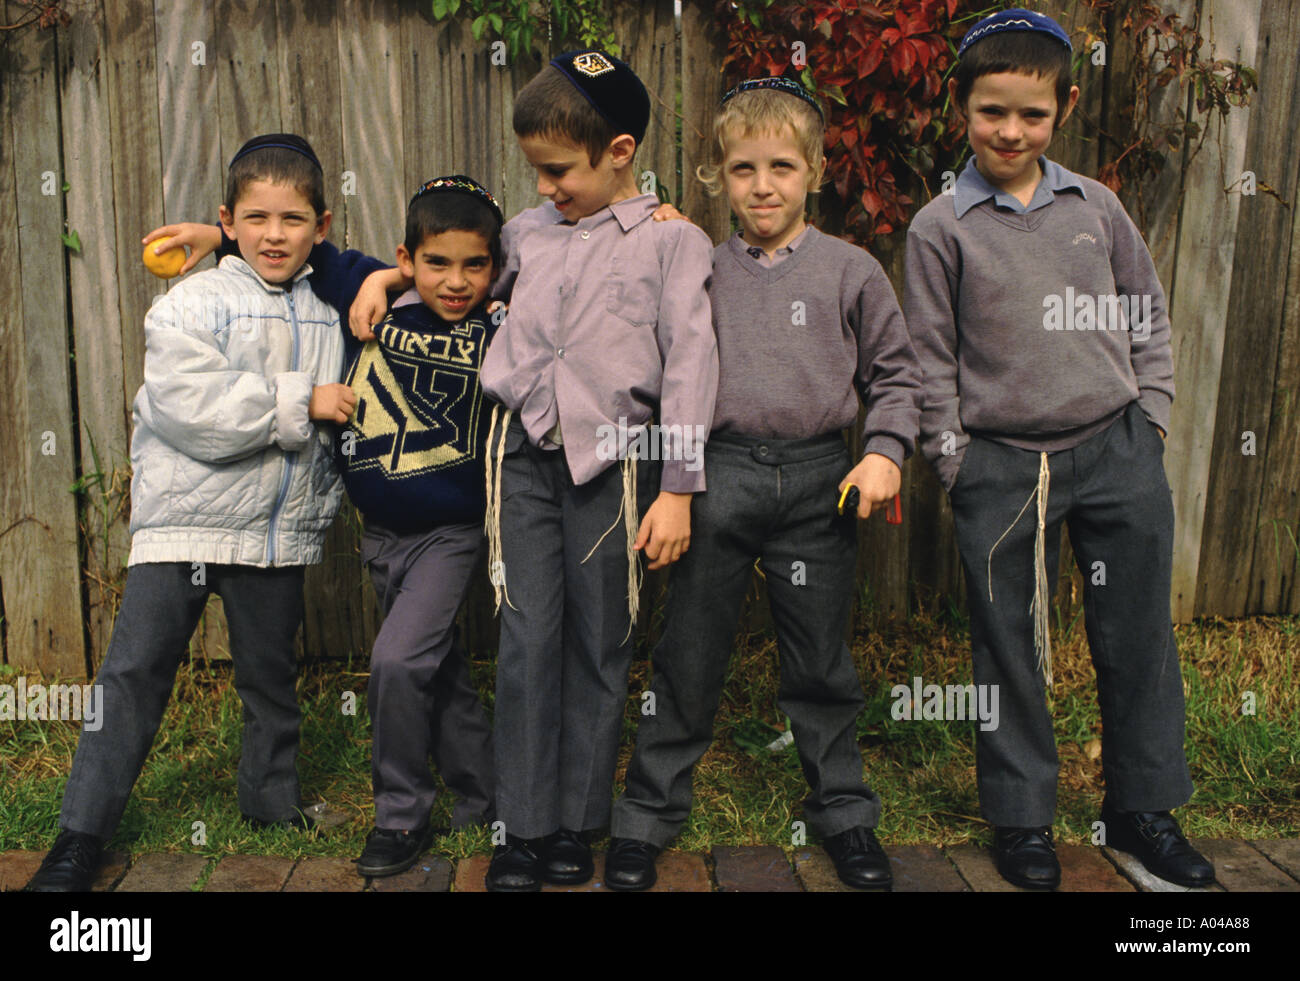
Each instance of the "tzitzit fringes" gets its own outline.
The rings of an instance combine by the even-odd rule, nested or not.
[[[1050,472],[1047,453],[1043,451],[1040,455],[1040,469],[1038,482],[1037,529],[1035,543],[1035,592],[1029,609],[1034,623],[1034,639],[1038,660],[1038,667],[1042,671],[1046,686],[1052,685],[1049,607],[1049,581],[1045,558],[1046,550],[1045,522],[1050,481]]]
[[[642,570],[634,547],[639,531],[639,517],[636,494],[636,457],[630,454],[623,467],[623,506],[627,534],[626,551],[628,566],[628,596],[629,626],[624,638],[624,643],[629,639],[636,624],[639,610],[639,595],[642,578]]]
[[[639,530],[639,517],[636,499],[636,456],[630,452],[621,463],[622,491],[619,511],[610,527],[605,530],[581,562],[585,564],[609,534],[623,521],[626,533],[626,553],[628,565],[628,594],[629,628],[623,639],[624,643],[630,637],[637,620],[639,609],[639,596],[642,574],[634,546]]]
[[[1045,557],[1046,549],[1045,522],[1050,481],[1050,472],[1047,453],[1043,451],[1040,455],[1040,469],[1037,483],[1015,518],[990,549],[987,560],[987,577],[990,603],[994,602],[991,564],[994,551],[1020,520],[1033,501],[1037,500],[1037,526],[1034,549],[1035,554],[1034,567],[1035,587],[1030,606],[1030,612],[1034,627],[1034,641],[1038,667],[1043,673],[1046,685],[1051,686],[1051,661],[1048,580]]]
[[[487,441],[487,457],[485,461],[485,490],[486,504],[484,528],[488,541],[488,564],[490,580],[494,590],[495,612],[499,613],[503,597],[510,609],[516,609],[510,601],[506,587],[500,535],[501,477],[507,431],[512,412],[499,405],[493,405]],[[500,432],[497,446],[493,447],[493,439],[498,427],[498,417],[500,417]]]

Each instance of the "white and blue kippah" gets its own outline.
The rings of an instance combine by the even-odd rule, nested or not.
[[[993,34],[1007,32],[1031,32],[1044,34],[1057,40],[1072,52],[1072,46],[1068,35],[1056,21],[1045,14],[1021,8],[1013,8],[996,13],[981,20],[968,31],[959,45],[958,54],[959,59],[975,43]]]

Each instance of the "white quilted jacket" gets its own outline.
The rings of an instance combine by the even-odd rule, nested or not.
[[[145,319],[146,343],[144,382],[133,404],[131,546],[129,564],[183,561],[266,567],[309,564],[321,559],[324,535],[339,507],[343,488],[333,462],[330,427],[308,420],[308,404],[313,386],[340,381],[343,365],[343,341],[337,312],[314,296],[306,280],[307,266],[286,287],[265,282],[242,258],[227,256],[217,268],[189,276],[155,301]]]

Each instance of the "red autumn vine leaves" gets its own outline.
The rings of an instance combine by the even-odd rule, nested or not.
[[[943,116],[944,75],[951,66],[950,23],[960,12],[973,5],[961,0],[820,0],[798,3],[780,0],[759,10],[753,3],[747,9],[723,0],[717,6],[718,17],[728,36],[728,50],[723,64],[731,82],[760,75],[801,74],[805,83],[815,87],[829,107],[826,136],[827,178],[846,207],[846,232],[859,243],[892,232],[907,222],[914,201],[905,191],[933,169],[935,156],[952,149],[963,131],[955,116]],[[806,66],[794,64],[796,41],[804,42]],[[958,38],[965,27],[951,29]]]

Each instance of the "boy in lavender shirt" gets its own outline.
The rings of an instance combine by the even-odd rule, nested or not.
[[[922,378],[892,286],[872,255],[805,224],[806,195],[820,183],[824,167],[822,111],[800,85],[782,77],[747,81],[725,97],[714,128],[723,159],[701,175],[714,194],[725,190],[744,231],[716,247],[710,291],[720,357],[719,389],[706,467],[709,490],[693,501],[694,547],[671,574],[664,636],[654,652],[655,715],[641,719],[624,795],[616,802],[604,881],[612,890],[639,891],[655,885],[657,852],[675,835],[691,811],[693,767],[709,746],[742,603],[756,557],[762,561],[781,656],[780,707],[788,714],[808,788],[802,816],[823,841],[842,881],[856,888],[885,888],[892,882],[888,859],[875,836],[881,801],[864,782],[855,724],[865,702],[851,654],[843,640],[856,584],[857,517],[865,518],[898,493],[903,459],[915,449]],[[853,463],[841,432],[856,420],[860,398],[866,409],[863,457]],[[837,515],[836,498],[851,484],[861,491],[857,514]]]
[[[505,828],[485,880],[492,891],[536,891],[543,881],[573,885],[593,874],[587,833],[608,823],[618,739],[626,698],[639,569],[636,552],[643,551],[654,569],[676,561],[689,546],[691,494],[705,489],[701,453],[716,397],[717,357],[706,286],[712,263],[708,236],[687,222],[652,222],[658,199],[636,193],[632,161],[649,121],[649,95],[629,67],[601,51],[589,50],[560,55],[518,94],[513,122],[522,150],[538,175],[538,191],[551,202],[517,216],[503,229],[506,266],[495,293],[511,295],[511,309],[482,365],[482,388],[505,408],[488,442],[497,459],[488,463],[490,570],[503,614],[495,694],[497,813]]]
[[[1042,681],[1051,682],[1048,606],[1064,521],[1084,579],[1086,625],[1104,727],[1102,757],[1106,794],[1101,811],[1106,845],[1136,854],[1152,873],[1189,887],[1210,885],[1215,870],[1186,840],[1169,810],[1189,799],[1192,788],[1183,747],[1184,707],[1178,655],[1169,615],[1174,509],[1161,459],[1173,392],[1173,369],[1164,294],[1142,237],[1111,190],[1048,161],[1043,154],[1079,97],[1070,80],[1071,44],[1063,29],[1047,16],[1016,8],[976,23],[963,40],[949,94],[966,117],[973,156],[953,190],[920,209],[908,232],[904,310],[927,378],[921,444],[950,496],[968,590],[974,680],[1001,692],[1001,725],[975,737],[981,812],[995,828],[993,852],[1002,877],[1025,888],[1054,888],[1061,876],[1051,837],[1057,782],[1057,753]]]

